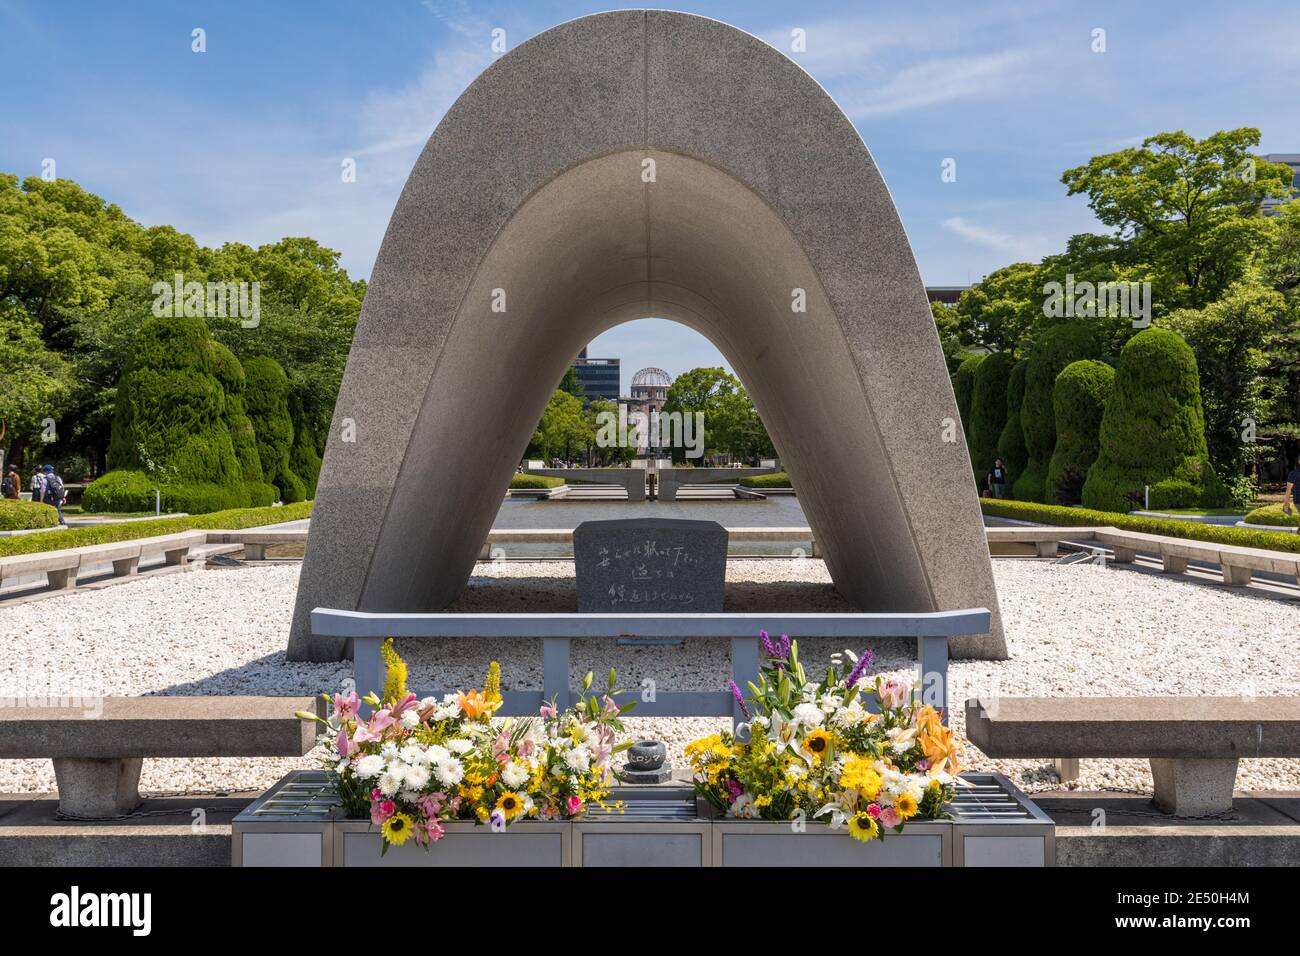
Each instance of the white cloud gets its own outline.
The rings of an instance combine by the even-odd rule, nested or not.
[[[961,217],[950,217],[942,221],[944,228],[968,241],[989,247],[999,252],[1014,256],[1017,260],[1036,261],[1040,259],[1050,251],[1052,245],[1039,236],[1022,236],[1012,235],[993,228],[969,222]]]
[[[836,84],[837,100],[849,118],[860,119],[899,113],[967,98],[997,96],[1015,91],[1029,74],[1035,56],[1027,50],[1008,50],[997,53],[930,59],[905,68],[885,82],[863,90],[855,91]]]

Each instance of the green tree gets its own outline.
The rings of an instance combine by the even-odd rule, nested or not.
[[[557,389],[580,399],[584,399],[584,390],[578,375],[576,367],[570,366],[566,370]]]
[[[950,376],[954,374],[961,363],[968,355],[959,333],[959,318],[955,306],[950,306],[938,301],[931,301],[930,306]]]
[[[755,463],[763,458],[775,457],[774,446],[749,395],[743,386],[737,386],[736,390],[719,397],[715,414],[721,418],[717,426],[719,450],[742,461]]]
[[[1087,507],[1105,511],[1126,511],[1141,503],[1144,486],[1150,485],[1152,508],[1217,507],[1224,504],[1228,494],[1209,463],[1195,355],[1178,334],[1160,327],[1139,332],[1125,345],[1117,366],[1112,394],[1105,407],[1100,430],[1100,450],[1083,487],[1082,502]]]
[[[284,503],[306,500],[306,490],[301,479],[292,469],[291,456],[294,440],[294,429],[289,407],[289,383],[285,372],[274,359],[262,356],[242,362],[246,379],[245,402],[257,440],[259,456],[265,480],[277,488]]]
[[[1178,310],[1161,323],[1186,340],[1196,357],[1209,455],[1216,472],[1224,477],[1241,475],[1251,458],[1251,445],[1245,438],[1264,424],[1262,373],[1268,364],[1266,349],[1274,329],[1287,321],[1289,314],[1284,296],[1272,290],[1257,286],[1236,286],[1227,296],[1201,310]]]
[[[556,457],[573,460],[595,443],[595,436],[580,399],[562,390],[557,390],[548,402],[531,442],[531,446],[539,451],[547,461]]]
[[[1025,378],[1028,364],[1025,359],[1014,364],[1008,377],[1006,396],[1006,420],[997,444],[997,456],[1002,459],[1012,483],[1011,492],[1014,496],[1014,483],[1024,471],[1028,461],[1028,454],[1021,419],[1021,413],[1025,392]]]
[[[962,293],[955,308],[957,314],[959,334],[964,344],[978,346],[994,351],[1012,351],[1023,346],[1027,342],[1031,330],[1042,318],[1043,295],[1037,266],[1027,263],[1015,263],[994,271],[978,283]]]
[[[727,419],[726,399],[742,388],[739,380],[720,367],[694,368],[678,376],[669,388],[662,412],[686,415],[701,412],[704,416],[704,455],[711,456],[720,453]],[[673,449],[674,461],[683,461],[685,449]]]
[[[1097,457],[1100,441],[1100,428],[1105,405],[1113,387],[1115,372],[1111,366],[1094,360],[1080,360],[1066,366],[1056,380],[1053,400],[1056,429],[1056,444],[1048,467],[1046,487],[1054,504],[1075,505],[1081,501],[1083,487],[1090,467]]]
[[[996,352],[987,356],[976,370],[971,406],[970,453],[972,466],[977,486],[982,488],[998,454],[998,443],[1006,425],[1007,411],[1007,392],[1015,360],[1010,352]]]
[[[1153,266],[1157,279],[1156,297],[1172,306],[1200,308],[1217,299],[1226,289],[1245,275],[1253,254],[1272,227],[1258,212],[1264,198],[1288,196],[1293,173],[1286,165],[1270,163],[1250,153],[1260,140],[1258,129],[1244,128],[1219,132],[1200,140],[1181,131],[1156,134],[1145,139],[1142,146],[1094,157],[1086,165],[1067,170],[1061,178],[1071,195],[1086,194],[1090,207],[1101,222],[1115,230],[1118,238],[1131,246],[1135,257]]]

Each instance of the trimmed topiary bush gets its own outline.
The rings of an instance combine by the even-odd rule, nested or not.
[[[304,499],[314,499],[322,461],[317,449],[315,435],[307,421],[300,398],[291,392],[289,406],[294,432],[294,438],[290,456],[290,469],[302,481]]]
[[[986,356],[982,354],[973,354],[963,360],[953,377],[953,388],[964,433],[969,443],[971,423],[971,415],[976,373]]]
[[[206,503],[217,508],[243,507],[249,501],[228,426],[225,393],[219,375],[218,360],[202,318],[180,316],[148,318],[142,325],[132,345],[132,352],[119,380],[108,459],[110,472],[136,472],[138,479],[115,474],[112,485],[95,490],[108,475],[91,484],[82,500],[86,510],[146,510],[153,507],[151,488],[161,487],[166,501],[170,489],[187,503],[183,510]],[[137,496],[141,486],[150,491],[147,502]]]
[[[246,381],[244,370],[238,359],[221,343],[213,341],[212,346],[215,373],[223,388],[226,399],[226,420],[247,495],[246,504],[253,507],[268,506],[280,499],[277,489],[265,481],[253,426],[246,410],[244,396]]]
[[[136,512],[153,510],[155,506],[154,490],[160,485],[150,480],[143,471],[123,469],[108,472],[89,485],[84,492],[82,502],[83,510],[90,512]]]
[[[1008,379],[1006,397],[1006,420],[997,445],[997,456],[1002,459],[1012,481],[1011,493],[1014,494],[1014,482],[1024,471],[1028,458],[1021,421],[1020,412],[1023,403],[1027,362],[1022,360],[1015,363],[1010,372]]]
[[[1135,335],[1122,349],[1111,398],[1107,403],[1100,430],[1100,450],[1082,491],[1085,506],[1108,511],[1125,511],[1141,506],[1144,486],[1151,485],[1151,508],[1219,507],[1227,503],[1227,491],[1209,465],[1195,356],[1185,341],[1174,332],[1160,328],[1149,328]]]
[[[8,531],[15,530],[27,530],[52,527],[58,525],[58,514],[56,509],[49,505],[20,500],[0,499],[0,530]]]
[[[1289,516],[1283,512],[1281,504],[1275,504],[1254,509],[1245,515],[1243,520],[1247,524],[1272,525],[1283,527],[1297,527],[1300,523],[1300,510],[1293,505],[1292,512]]]
[[[983,487],[985,477],[989,474],[997,457],[999,441],[1006,423],[1008,386],[1015,360],[1008,351],[989,354],[978,366],[974,378],[974,388],[971,405],[971,426],[969,438],[970,457],[977,486]]]
[[[1055,497],[1049,493],[1047,482],[1049,465],[1056,443],[1055,414],[1053,401],[1056,378],[1066,366],[1077,360],[1100,357],[1104,349],[1104,332],[1094,320],[1073,319],[1045,328],[1036,340],[1027,359],[1024,396],[1020,415],[1028,458],[1022,473],[1015,481],[1014,494],[1018,500],[1048,502]]]
[[[1098,455],[1100,427],[1106,401],[1112,391],[1115,375],[1114,368],[1104,363],[1091,360],[1080,360],[1065,367],[1057,378],[1053,400],[1055,416],[1056,442],[1047,472],[1047,488],[1052,491],[1054,503],[1072,505],[1080,503],[1087,472]]]
[[[275,486],[286,503],[305,500],[305,490],[301,480],[293,471],[291,461],[294,433],[289,407],[289,382],[281,366],[272,358],[263,356],[249,359],[243,363],[246,381],[244,397],[248,415],[252,422],[265,481]]]

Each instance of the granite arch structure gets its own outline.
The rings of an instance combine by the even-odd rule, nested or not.
[[[338,659],[344,643],[310,637],[309,612],[315,606],[382,611],[438,611],[463,589],[542,408],[571,359],[595,335],[619,322],[650,316],[673,318],[701,332],[723,352],[747,386],[789,470],[838,590],[864,610],[939,610],[983,606],[994,612],[991,635],[954,639],[956,656],[1006,657],[987,545],[962,430],[943,427],[959,415],[912,250],[885,185],[857,131],[828,95],[792,61],[752,36],[714,20],[672,12],[629,10],[584,17],[540,34],[494,62],[451,107],[422,152],[394,211],[372,276],[334,412],[288,648],[291,659]]]

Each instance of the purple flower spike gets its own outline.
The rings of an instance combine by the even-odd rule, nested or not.
[[[750,717],[750,712],[746,706],[742,695],[737,685],[734,680],[729,680],[728,683],[733,696],[738,704],[743,715],[748,720]]]
[[[874,656],[873,652],[868,649],[862,654],[857,663],[848,676],[846,684],[847,688],[852,689],[858,682],[866,670],[872,663]]]
[[[775,656],[775,649],[766,630],[761,630],[760,633],[761,642],[768,657]]]
[[[782,634],[781,637],[779,649],[779,655],[783,660],[788,658],[791,646],[791,640],[787,634]]]

